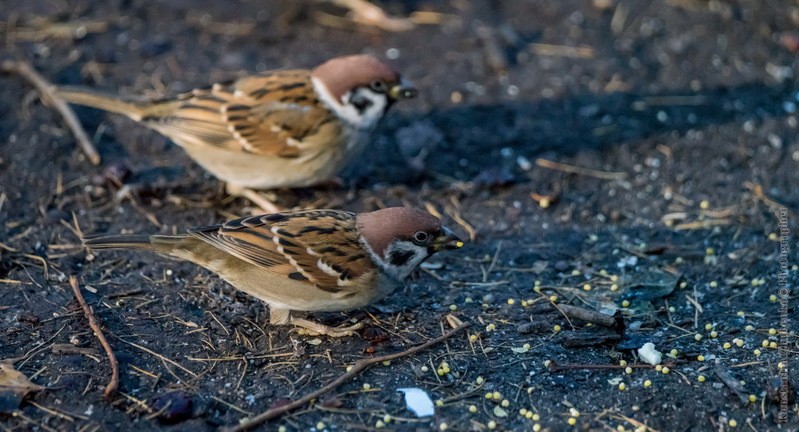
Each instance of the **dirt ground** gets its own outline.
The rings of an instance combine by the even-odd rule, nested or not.
[[[4,56],[25,59],[53,83],[85,85],[126,94],[168,95],[250,72],[286,67],[310,67],[336,55],[366,52],[388,59],[421,89],[419,99],[397,105],[378,129],[365,161],[345,174],[345,186],[275,192],[283,207],[329,207],[360,211],[398,204],[433,209],[469,240],[465,248],[437,256],[400,292],[367,310],[314,316],[333,325],[355,317],[368,323],[362,336],[337,339],[306,337],[269,325],[267,308],[198,267],[152,255],[114,251],[89,255],[74,232],[76,223],[84,233],[169,233],[250,213],[249,202],[225,197],[219,184],[172,143],[124,118],[81,107],[76,111],[103,157],[99,167],[87,162],[61,118],[17,75],[0,75],[0,355],[42,389],[0,415],[1,430],[214,430],[300,397],[336,378],[358,359],[402,351],[446,332],[449,313],[473,327],[423,352],[371,368],[314,403],[261,426],[261,430],[399,430],[541,430],[799,430],[795,398],[787,405],[788,424],[777,425],[780,361],[792,379],[789,393],[796,395],[799,341],[796,335],[799,233],[799,142],[797,138],[799,5],[792,1],[655,0],[465,1],[380,1],[391,14],[438,20],[406,32],[387,32],[351,25],[341,9],[311,1],[108,0],[4,0],[0,12]],[[120,392],[108,400],[102,396],[112,370],[70,289],[67,276],[75,274],[120,363]],[[611,329],[567,319],[548,306],[553,295],[558,303],[605,311],[619,306],[624,326]],[[397,388],[420,387],[438,404],[433,417],[415,418]],[[777,294],[781,244],[788,245],[788,310],[782,309]],[[670,373],[644,366],[635,349],[653,341]],[[116,199],[119,189],[108,176],[129,171],[130,198]],[[790,234],[780,237],[780,205]],[[782,328],[780,314],[794,320]]]

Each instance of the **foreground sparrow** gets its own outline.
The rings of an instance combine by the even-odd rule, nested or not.
[[[84,239],[84,245],[92,249],[124,248],[149,250],[165,255],[190,261],[214,272],[236,288],[269,304],[271,324],[293,324],[312,334],[323,334],[335,337],[353,334],[359,325],[342,328],[334,328],[293,316],[290,311],[343,311],[366,306],[383,298],[402,285],[404,279],[423,261],[440,250],[460,248],[464,243],[434,216],[419,210],[396,207],[360,214],[334,210],[310,210],[253,216],[215,225],[190,229],[187,234],[175,236],[109,236]]]
[[[329,180],[364,149],[370,133],[394,101],[414,97],[417,90],[401,79],[398,73],[381,61],[367,54],[333,58],[312,70],[281,70],[244,77],[232,82],[216,84],[171,98],[136,101],[100,94],[91,90],[64,87],[56,90],[56,94],[70,102],[122,114],[161,133],[182,147],[197,163],[228,184],[229,193],[247,197],[268,212],[277,212],[277,207],[252,189],[290,188],[311,186]]]

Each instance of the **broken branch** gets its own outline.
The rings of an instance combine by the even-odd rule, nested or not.
[[[87,304],[80,291],[76,276],[69,276],[69,282],[75,297],[89,322],[89,324],[95,335],[99,340],[108,357],[112,371],[111,381],[105,386],[104,395],[107,398],[112,396],[117,392],[119,381],[119,369],[117,360],[100,327],[93,313]]]

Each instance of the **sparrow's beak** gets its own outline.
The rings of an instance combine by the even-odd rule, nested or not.
[[[452,231],[448,228],[442,226],[441,233],[435,240],[432,245],[433,249],[437,252],[443,250],[449,250],[461,248],[465,243]]]
[[[401,79],[399,83],[393,86],[389,91],[389,95],[393,100],[409,99],[414,97],[417,95],[418,91],[411,82]]]

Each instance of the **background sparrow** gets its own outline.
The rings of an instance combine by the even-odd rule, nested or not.
[[[290,188],[311,186],[330,179],[363,150],[372,131],[394,101],[414,97],[417,89],[401,79],[399,74],[380,60],[367,54],[333,58],[311,70],[280,70],[244,77],[231,82],[219,83],[171,98],[136,101],[101,94],[87,89],[63,87],[55,92],[67,101],[122,114],[161,133],[183,148],[196,162],[227,184],[229,193],[246,197],[268,212],[278,212],[277,207],[252,189]]]
[[[239,219],[220,224],[190,229],[187,234],[175,236],[107,236],[84,239],[84,245],[92,249],[124,248],[149,250],[165,255],[190,261],[214,272],[236,288],[269,304],[271,324],[293,324],[304,329],[306,333],[323,334],[336,337],[352,334],[361,324],[343,328],[334,328],[290,315],[292,311],[343,311],[366,306],[383,298],[402,285],[404,279],[423,261],[440,250],[460,248],[464,244],[450,229],[443,227],[437,218],[423,211],[408,208],[397,207],[357,214],[334,210],[311,210],[270,214]]]

